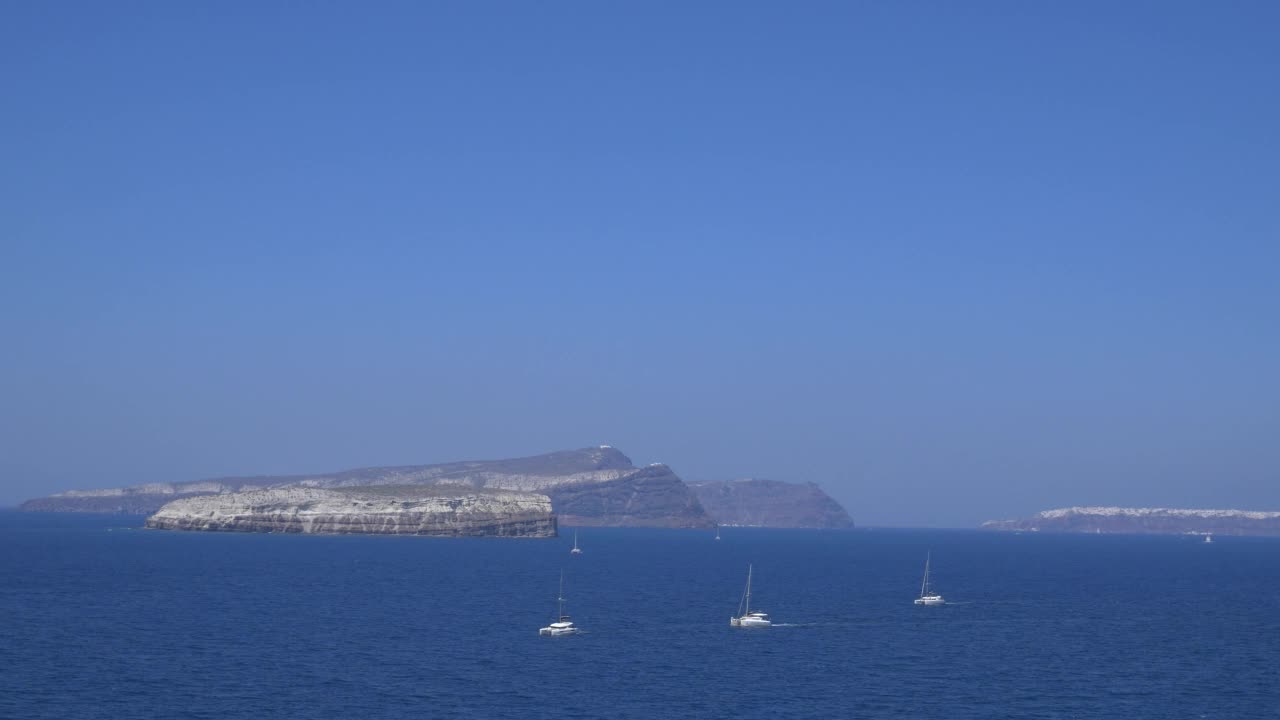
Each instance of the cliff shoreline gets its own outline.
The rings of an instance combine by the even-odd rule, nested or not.
[[[1280,536],[1280,512],[1253,511],[1221,509],[1139,508],[1092,506],[1078,506],[1042,511],[1030,517],[1021,519],[987,521],[980,526],[983,530],[1064,533],[1173,534],[1209,534],[1265,536]]]
[[[397,535],[445,537],[515,537],[548,538],[558,536],[558,525],[548,496],[531,493],[450,488],[390,487],[328,489],[292,487],[183,498],[167,504],[144,522],[147,529],[187,531]]]

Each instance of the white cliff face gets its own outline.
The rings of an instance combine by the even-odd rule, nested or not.
[[[982,524],[986,529],[1043,532],[1092,533],[1195,534],[1250,535],[1269,536],[1280,535],[1280,512],[1225,509],[1136,508],[1098,506],[1077,506],[1043,511],[1024,519],[991,521]]]
[[[606,482],[616,480],[637,471],[633,469],[622,470],[612,469],[553,476],[506,473],[479,472],[468,475],[465,479],[454,480],[446,478],[439,481],[440,485],[463,484],[470,485],[477,482],[480,487],[488,488],[536,492],[566,486]]]
[[[557,532],[548,496],[520,492],[409,487],[388,487],[341,489],[308,488],[295,486],[215,495],[186,497],[169,502],[147,520],[147,527],[157,529],[265,532],[463,536],[553,537]]]
[[[127,490],[123,488],[110,488],[106,489],[78,490],[69,490],[54,494],[52,497],[65,498],[82,498],[105,497],[116,497],[125,495]]]
[[[1101,516],[1106,517],[1173,517],[1213,519],[1240,518],[1256,520],[1280,519],[1280,512],[1248,511],[1229,509],[1187,509],[1165,508],[1135,508],[1092,506],[1077,506],[1043,511],[1035,516],[1047,519],[1061,518],[1073,515]]]

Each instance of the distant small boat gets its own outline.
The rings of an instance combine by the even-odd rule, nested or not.
[[[716,526],[716,534],[714,539],[719,542],[721,539],[718,523]]]
[[[1213,543],[1213,539],[1212,534],[1207,534],[1205,537],[1204,542],[1207,543]]]
[[[582,632],[571,620],[570,616],[565,613],[565,600],[563,590],[564,574],[562,570],[560,578],[560,587],[557,602],[557,619],[545,627],[539,629],[540,636],[555,636],[575,634]]]
[[[915,600],[913,604],[930,606],[946,604],[944,598],[935,592],[931,591],[929,584],[931,551],[927,556],[920,597]]]
[[[731,618],[730,627],[755,628],[771,626],[771,621],[767,613],[750,610],[751,587],[753,567],[749,564],[748,576],[744,594],[739,606],[737,615]]]
[[[574,539],[574,543],[573,547],[570,552],[574,555],[582,554],[583,551],[579,548],[577,538],[577,532],[575,529]]]

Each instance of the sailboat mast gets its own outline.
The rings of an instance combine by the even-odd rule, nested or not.
[[[558,622],[564,615],[564,607],[563,586],[564,572],[562,570],[558,595],[558,611],[556,619]]]
[[[924,597],[927,593],[931,555],[931,550],[927,555],[924,575],[922,581],[921,597]]]
[[[749,606],[750,606],[752,571],[752,565],[749,564],[749,570],[745,598],[745,609],[744,616],[750,614]]]

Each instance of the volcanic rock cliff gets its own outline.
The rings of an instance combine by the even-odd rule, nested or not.
[[[21,509],[31,511],[57,511],[149,513],[176,499],[275,488],[311,488],[328,489],[379,486],[440,486],[532,492],[549,496],[564,524],[625,526],[709,527],[713,524],[686,484],[665,465],[656,464],[637,469],[626,455],[611,447],[601,446],[521,458],[490,461],[470,461],[428,465],[376,467],[313,475],[233,477],[183,483],[160,483],[112,489],[70,491],[26,502]]]
[[[788,528],[821,528],[832,529],[853,528],[854,522],[842,506],[813,483],[796,484],[762,479],[742,479],[731,481],[694,482],[689,484],[704,508],[719,524],[728,525]]]
[[[558,532],[549,497],[526,492],[449,487],[391,486],[324,489],[297,486],[254,490],[217,495],[190,496],[172,501],[146,520],[147,528],[176,530],[445,536],[554,537]]]
[[[989,521],[981,527],[991,530],[1074,533],[1183,534],[1188,533],[1234,535],[1280,535],[1280,512],[1195,509],[1100,507],[1073,507],[1042,511],[1026,519]]]

